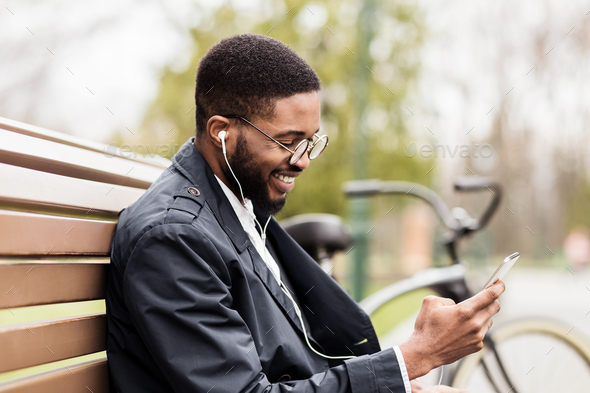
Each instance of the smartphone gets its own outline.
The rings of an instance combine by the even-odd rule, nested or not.
[[[500,266],[496,270],[490,279],[484,287],[485,289],[497,282],[498,280],[502,279],[519,258],[521,256],[517,251],[504,259]]]

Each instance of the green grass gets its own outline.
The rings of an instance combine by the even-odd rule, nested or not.
[[[51,370],[67,366],[70,366],[82,362],[101,358],[106,356],[106,351],[100,352],[78,357],[41,365],[18,370],[8,372],[0,374],[0,383],[3,382]]]
[[[104,300],[95,300],[91,301],[65,303],[27,307],[15,308],[0,310],[0,326],[37,321],[96,313],[105,312],[105,304]]]
[[[420,308],[424,297],[435,294],[434,292],[427,289],[420,289],[403,295],[387,303],[375,312],[371,318],[378,337],[382,337],[392,330],[400,323],[416,313]]]

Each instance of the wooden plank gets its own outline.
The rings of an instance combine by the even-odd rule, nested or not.
[[[108,369],[106,356],[105,358],[90,361],[71,366],[61,368],[12,381],[6,382],[0,384],[0,392],[5,393],[65,393],[63,392],[109,393]]]
[[[41,256],[37,257],[30,257],[12,256],[4,257],[0,256],[0,266],[5,265],[27,265],[31,266],[40,265],[57,265],[66,264],[70,265],[87,264],[110,264],[110,256],[67,255],[60,256],[49,259]]]
[[[108,264],[73,264],[69,263],[63,264],[33,264],[21,263],[17,264],[0,264],[0,290],[2,294],[0,298],[0,308],[11,308],[47,304],[71,302],[100,299],[105,297]]]
[[[161,174],[165,169],[154,167],[104,153],[85,150],[0,129],[0,162],[13,165],[66,176],[114,184],[147,189]]]
[[[0,359],[0,372],[6,372],[85,355],[106,350],[106,314],[94,314],[82,316],[4,326],[0,328],[0,347],[3,355]]]
[[[121,186],[62,176],[5,164],[0,164],[0,207],[12,207],[20,210],[72,214],[77,214],[87,218],[91,215],[103,215],[115,217],[121,210],[137,200],[145,191],[144,189]]]
[[[0,118],[0,128],[17,133],[66,145],[96,152],[103,153],[106,145],[89,140],[36,126],[1,117]],[[145,157],[141,156],[135,157],[126,157],[122,154],[120,149],[113,150],[109,148],[109,152],[114,155],[133,161],[163,169],[170,165],[170,161],[157,155],[153,157]]]
[[[0,255],[44,255],[75,254],[108,255],[116,226],[116,222],[92,220],[45,215],[4,210],[0,210]]]

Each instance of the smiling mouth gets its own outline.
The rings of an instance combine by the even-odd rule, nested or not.
[[[288,184],[294,183],[293,182],[295,178],[293,177],[286,176],[278,174],[273,174],[271,175]]]

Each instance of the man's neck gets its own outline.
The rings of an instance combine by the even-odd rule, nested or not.
[[[199,142],[198,138],[195,138],[194,144],[195,148],[199,151],[213,172],[232,192],[241,201],[241,197],[239,189],[234,182],[230,182],[225,175],[223,168],[227,166],[225,159],[221,151],[217,152],[215,147],[207,146]]]

